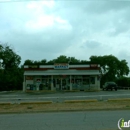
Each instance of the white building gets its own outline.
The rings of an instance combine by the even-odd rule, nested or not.
[[[70,65],[67,63],[57,63],[53,65],[25,65],[24,68],[24,78],[23,87],[23,91],[30,90],[38,90],[36,91],[43,90],[57,90],[55,91],[62,90],[92,90],[90,89],[99,90],[100,88],[100,74],[99,69],[100,71],[100,65],[94,64],[90,64],[86,65],[82,64],[78,65]]]

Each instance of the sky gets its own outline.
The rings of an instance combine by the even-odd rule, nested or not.
[[[47,61],[57,58],[61,55],[65,55],[68,57],[74,57],[81,60],[88,60],[93,55],[99,56],[108,55],[112,55],[116,56],[119,60],[126,59],[130,68],[130,1],[120,0],[57,0],[39,0],[35,1],[29,0],[0,0],[0,43],[8,43],[14,50],[22,59],[22,64],[26,59],[34,60],[38,60],[47,59]]]

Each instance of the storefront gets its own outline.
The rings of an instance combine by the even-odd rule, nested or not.
[[[60,91],[67,90],[87,90],[91,89],[98,90],[100,89],[100,76],[99,69],[100,71],[100,66],[96,64],[86,65],[70,65],[66,63],[56,63],[58,64],[50,65],[38,65],[40,66],[34,65],[25,65],[24,68],[24,78],[23,87],[23,91],[29,90],[33,90],[37,91],[44,90]]]

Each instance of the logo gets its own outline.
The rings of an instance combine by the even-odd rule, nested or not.
[[[118,125],[119,130],[123,130],[123,128],[129,128],[130,126],[130,120],[126,121],[122,118],[120,120],[119,118]]]
[[[54,65],[54,69],[69,69],[69,64],[65,63],[55,63]]]

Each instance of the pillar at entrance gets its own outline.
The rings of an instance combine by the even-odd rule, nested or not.
[[[24,81],[23,84],[23,92],[25,92],[26,88],[25,89],[26,86]]]
[[[70,92],[72,89],[72,85],[71,78],[71,74],[70,76]]]
[[[26,91],[26,87],[25,76],[24,77],[23,88],[24,93]]]
[[[51,75],[51,91],[55,90],[54,89],[53,82],[53,75]]]
[[[40,84],[38,83],[36,83],[36,90],[39,91],[39,88]]]
[[[99,81],[98,76],[95,76],[95,88],[96,90],[100,90],[100,79]]]
[[[62,77],[61,80],[61,90],[63,89],[62,86],[63,88],[62,83]]]

